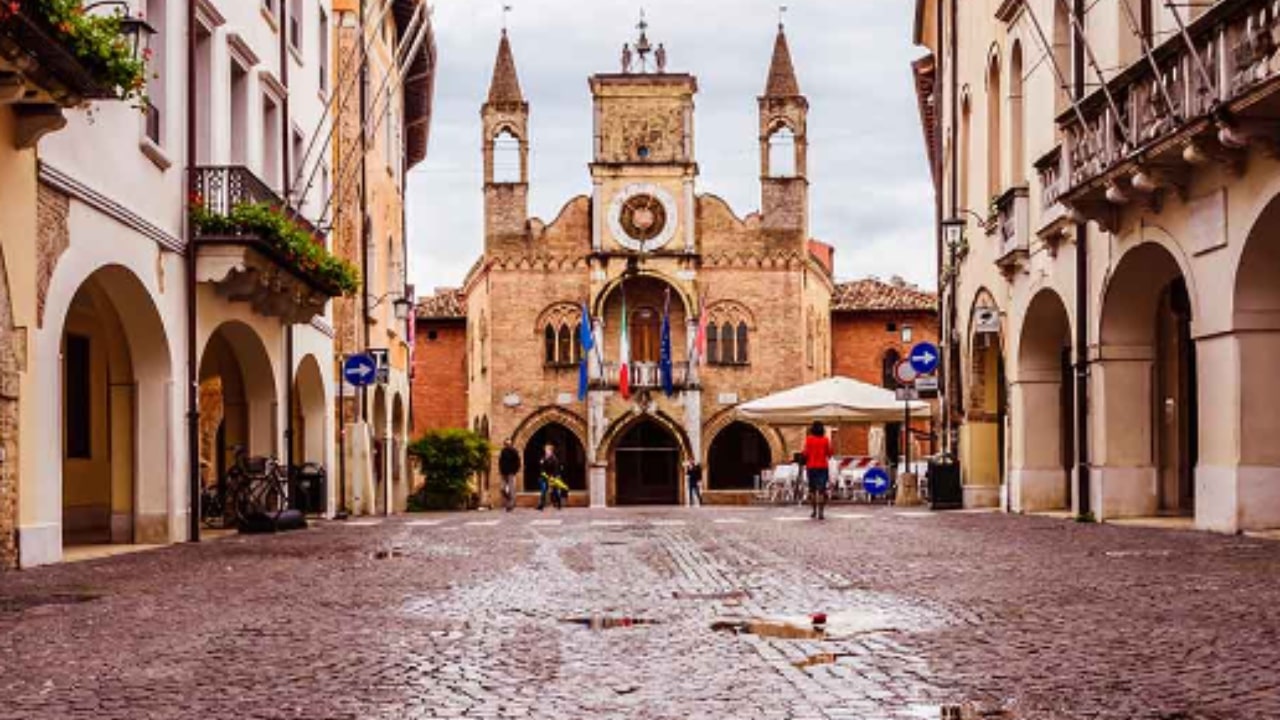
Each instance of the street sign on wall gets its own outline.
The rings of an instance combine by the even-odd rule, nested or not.
[[[940,352],[937,346],[928,342],[922,342],[917,344],[912,348],[908,358],[912,366],[919,375],[926,375],[935,372],[939,364]]]

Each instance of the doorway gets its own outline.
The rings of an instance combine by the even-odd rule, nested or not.
[[[614,465],[616,485],[616,500],[618,505],[670,505],[679,503],[679,472],[680,450],[677,440],[668,430],[653,420],[644,419],[631,428],[619,439],[614,455]]]
[[[1191,307],[1185,281],[1180,277],[1170,283],[1161,293],[1157,311],[1157,347],[1155,367],[1154,421],[1157,429],[1158,489],[1158,507],[1161,514],[1194,515],[1194,471],[1197,460],[1197,402],[1195,346],[1191,336]]]

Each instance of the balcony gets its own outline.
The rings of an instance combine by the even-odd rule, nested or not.
[[[1046,210],[1058,201],[1108,229],[1115,229],[1117,207],[1131,203],[1158,204],[1163,189],[1183,190],[1194,167],[1215,162],[1239,170],[1245,147],[1252,142],[1274,144],[1277,139],[1274,118],[1280,114],[1280,63],[1274,62],[1280,42],[1280,8],[1270,0],[1221,0],[1187,27],[1186,38],[1178,32],[1108,82],[1106,92],[1100,88],[1057,119],[1063,139],[1059,164],[1046,159],[1038,165]]]
[[[1005,272],[1012,272],[1029,254],[1029,237],[1028,188],[1024,185],[1009,189],[996,199],[996,225],[999,244],[996,255],[996,262]]]
[[[247,168],[236,166],[208,166],[195,168],[192,179],[193,208],[192,221],[199,255],[197,265],[198,281],[214,283],[218,293],[232,301],[251,303],[257,313],[303,324],[322,312],[329,298],[356,292],[359,282],[349,264],[329,254],[317,229],[304,218],[286,210],[283,200]]]
[[[630,372],[629,385],[632,390],[660,390],[662,386],[658,363],[654,362],[637,362],[629,364]],[[593,381],[593,386],[602,389],[617,389],[620,370],[617,361],[604,361],[602,365],[602,376]],[[690,387],[695,383],[690,382],[689,363],[685,361],[673,362],[672,375],[674,388],[678,390]]]

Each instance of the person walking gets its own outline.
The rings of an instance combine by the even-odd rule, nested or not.
[[[689,504],[691,507],[695,505],[700,506],[704,505],[700,487],[702,476],[702,466],[695,461],[691,459],[685,462],[685,469],[688,486]]]
[[[563,502],[562,495],[562,490],[567,491],[567,486],[561,478],[562,468],[561,464],[555,453],[555,445],[547,444],[544,449],[544,455],[540,462],[540,497],[538,509],[544,511],[549,493],[553,504],[558,509],[562,509]]]
[[[811,517],[823,521],[827,501],[829,478],[829,461],[833,454],[829,440],[825,435],[825,428],[821,422],[813,421],[805,441],[804,454],[812,508]]]
[[[502,486],[501,490],[506,511],[511,513],[514,509],[516,497],[515,480],[521,469],[521,460],[519,452],[514,448],[512,440],[508,438],[504,442],[503,447],[499,455],[499,469],[502,480]]]

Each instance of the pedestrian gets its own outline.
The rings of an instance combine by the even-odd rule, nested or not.
[[[521,469],[521,460],[519,452],[514,448],[512,440],[509,438],[504,441],[503,447],[499,455],[499,469],[502,480],[502,486],[501,490],[506,511],[511,513],[514,509],[516,497],[515,480]]]
[[[540,462],[540,495],[538,510],[544,510],[549,495],[552,502],[558,510],[562,508],[562,489],[567,492],[567,486],[561,478],[562,469],[561,464],[555,452],[556,448],[553,444],[547,444],[544,448],[544,455]]]
[[[689,504],[691,507],[695,505],[700,506],[704,505],[703,499],[701,494],[700,487],[702,476],[702,469],[701,465],[692,459],[685,462],[686,479],[688,484]]]
[[[825,435],[825,428],[821,422],[815,420],[810,427],[804,446],[805,463],[812,509],[811,518],[823,520],[827,501],[829,477],[829,461],[832,456],[832,451],[829,439]]]

